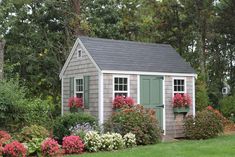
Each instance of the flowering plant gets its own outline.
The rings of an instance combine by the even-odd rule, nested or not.
[[[179,107],[187,107],[191,106],[192,100],[191,102],[191,97],[187,94],[181,94],[177,93],[173,98],[173,106],[174,108]]]
[[[51,138],[46,138],[48,139],[44,140],[41,146],[42,153],[44,157],[47,157],[54,156],[58,154],[59,154],[60,150],[60,148],[58,142]]]
[[[119,95],[115,97],[113,101],[113,108],[115,109],[119,109],[125,106],[132,107],[133,106],[135,102],[134,102],[133,98],[129,97],[119,96]]]
[[[6,131],[1,131],[0,129],[0,146],[1,146],[6,142],[11,139],[10,133],[9,135]]]
[[[109,131],[108,133],[101,135],[101,144],[102,142],[101,150],[112,151],[114,147],[113,137],[111,133],[110,135]]]
[[[70,97],[68,101],[68,106],[71,108],[83,108],[83,99],[81,98],[74,97]]]
[[[91,152],[97,152],[101,146],[102,145],[101,140],[101,138],[97,131],[91,131],[87,132],[84,138],[84,141],[86,149]]]
[[[113,137],[113,149],[116,150],[124,148],[124,144],[125,146],[124,141],[121,134],[117,133],[113,133],[111,134]]]
[[[3,156],[10,157],[26,157],[27,150],[24,145],[17,141],[13,141],[12,143],[6,144],[3,150]]]
[[[136,146],[136,139],[135,134],[134,134],[130,132],[126,134],[126,136],[125,134],[123,138],[125,143],[125,146],[128,148]]]
[[[84,149],[84,145],[80,137],[79,136],[75,136],[71,135],[72,136],[67,136],[63,138],[62,148],[65,150],[65,153],[70,154],[76,153],[74,154],[82,153]]]

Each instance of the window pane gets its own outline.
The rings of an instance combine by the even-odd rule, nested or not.
[[[115,91],[118,91],[118,85],[115,85]]]
[[[127,84],[127,78],[124,78],[124,84]]]
[[[119,91],[123,91],[123,86],[121,85],[119,85]]]
[[[118,78],[115,78],[115,84],[118,84]]]
[[[123,78],[119,78],[119,84],[122,84],[123,82]]]
[[[127,85],[124,85],[124,91],[127,91]]]

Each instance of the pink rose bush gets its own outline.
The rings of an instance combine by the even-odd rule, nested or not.
[[[191,97],[187,94],[181,94],[177,93],[173,98],[173,99],[172,103],[173,101],[173,106],[174,108],[179,107],[187,107],[191,106],[192,102]]]

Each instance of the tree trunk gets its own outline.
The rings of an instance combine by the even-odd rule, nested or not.
[[[3,79],[3,73],[4,59],[4,50],[5,42],[0,40],[0,80]]]

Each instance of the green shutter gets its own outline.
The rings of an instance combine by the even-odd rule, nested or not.
[[[69,94],[70,97],[74,96],[74,77],[71,77],[70,80]]]
[[[89,107],[89,78],[91,77],[87,76],[84,76],[84,106],[87,110]]]

